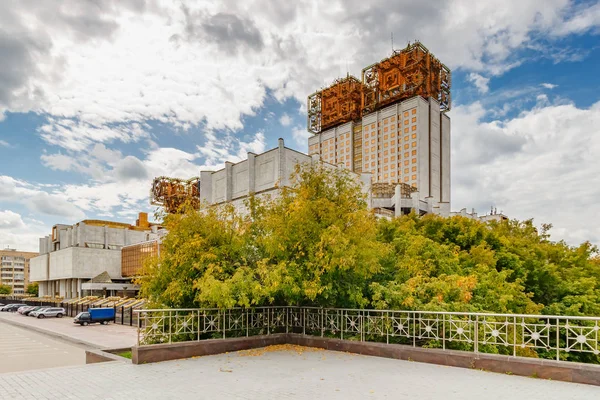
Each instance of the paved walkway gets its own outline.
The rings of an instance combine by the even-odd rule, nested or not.
[[[14,313],[0,312],[0,323],[4,322],[35,331],[92,347],[102,349],[131,347],[136,344],[137,338],[137,331],[135,327],[110,323],[108,325],[94,324],[84,327],[73,323],[73,317],[53,318],[39,319]]]
[[[0,373],[12,372],[75,365],[85,365],[85,350],[83,346],[73,345],[61,340],[53,339],[46,335],[34,332],[33,331],[7,324],[0,321]]]
[[[464,369],[312,349],[300,348],[297,352],[293,346],[286,345],[279,347],[144,365],[134,365],[123,362],[106,363],[22,373],[0,374],[0,399],[145,399],[385,399],[502,400],[506,399],[585,400],[600,398],[600,387],[528,378]]]

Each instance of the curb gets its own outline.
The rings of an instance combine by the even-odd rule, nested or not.
[[[50,330],[37,327],[22,323],[9,319],[0,317],[0,322],[6,322],[7,324],[30,330],[39,333],[58,339],[76,344],[86,346],[94,349],[103,350],[107,348],[96,344],[61,334]]]

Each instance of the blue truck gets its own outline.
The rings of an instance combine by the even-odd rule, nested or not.
[[[115,320],[115,308],[91,308],[86,312],[82,312],[76,315],[73,322],[82,326],[86,326],[91,323],[100,323],[104,325],[108,324],[108,322]]]

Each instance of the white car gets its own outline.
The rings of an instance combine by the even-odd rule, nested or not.
[[[62,318],[65,314],[65,309],[63,308],[48,307],[43,309],[37,310],[30,313],[29,316],[40,318],[53,317]]]

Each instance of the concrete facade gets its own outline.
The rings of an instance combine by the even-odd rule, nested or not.
[[[159,227],[147,223],[147,217],[146,213],[141,213],[138,222],[134,225],[109,221],[85,220],[73,225],[55,225],[52,230],[52,234],[40,239],[40,256],[31,259],[31,281],[39,282],[39,296],[58,296],[66,298],[82,297],[84,283],[106,271],[111,279],[122,280],[121,271],[121,250],[123,246],[156,239],[160,236]]]
[[[39,253],[18,251],[14,249],[7,248],[0,251],[0,284],[10,286],[12,290],[12,294],[24,294],[27,287],[30,281],[29,277],[30,273],[30,260]]]
[[[282,187],[290,186],[290,178],[297,164],[309,164],[322,162],[318,156],[310,156],[286,147],[283,139],[279,139],[278,147],[260,154],[248,153],[248,158],[236,164],[228,162],[225,163],[225,168],[217,171],[200,171],[200,198],[202,202],[212,205],[230,202],[239,212],[246,212],[245,202],[251,194],[260,199],[273,199],[279,196]],[[371,179],[369,174],[360,175],[356,173],[356,179],[361,181],[364,193],[369,193]],[[335,168],[337,167],[324,161],[324,167]]]
[[[389,198],[382,206],[399,215],[413,210],[418,213],[434,213],[446,216],[450,215],[450,119],[446,114],[440,112],[439,102],[431,98],[427,100],[417,96],[363,116],[361,121],[347,123],[324,131],[308,139],[309,154],[321,156],[323,161],[348,168],[357,173],[371,173],[373,183],[386,183],[390,185],[405,184],[413,188],[418,194],[409,196],[412,200],[402,202]]]

